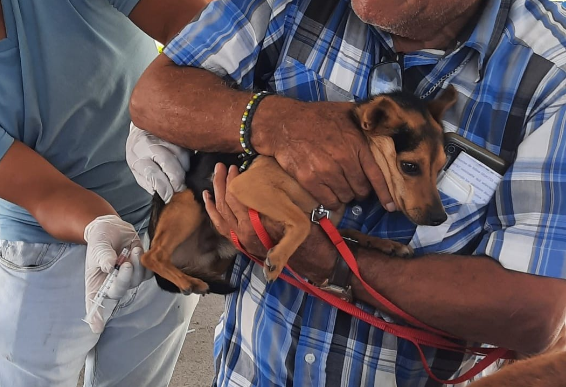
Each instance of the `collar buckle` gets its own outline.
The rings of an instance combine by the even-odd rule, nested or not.
[[[326,218],[330,219],[331,211],[324,208],[325,207],[321,204],[316,208],[312,210],[311,215],[311,222],[316,224],[320,224],[320,220],[324,218]]]

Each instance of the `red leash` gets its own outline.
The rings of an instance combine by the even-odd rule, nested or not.
[[[404,326],[388,322],[364,311],[354,305],[320,289],[302,278],[287,265],[286,268],[293,277],[281,273],[280,278],[309,294],[313,295],[325,301],[335,307],[386,332],[411,342],[416,346],[427,374],[436,381],[443,384],[457,384],[468,380],[480,373],[499,358],[513,358],[513,352],[503,348],[466,347],[453,341],[454,336],[425,324],[403,311],[376,291],[362,279],[355,258],[338,231],[326,216],[319,220],[320,224],[354,274],[361,282],[368,293],[388,309],[414,326]],[[467,353],[486,356],[464,374],[452,380],[441,380],[434,375],[428,364],[421,345],[463,353]],[[249,208],[249,214],[252,225],[262,244],[269,250],[274,244],[260,221],[259,212]],[[262,261],[245,251],[235,233],[231,231],[232,240],[238,249],[255,262],[263,265]]]

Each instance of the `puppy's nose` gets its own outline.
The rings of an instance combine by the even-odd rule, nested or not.
[[[437,226],[443,223],[447,220],[447,215],[445,211],[439,212],[441,211],[437,212],[433,212],[429,214],[429,220],[428,224],[432,226]]]

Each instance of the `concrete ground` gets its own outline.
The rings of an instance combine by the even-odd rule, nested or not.
[[[216,295],[207,295],[200,300],[193,315],[186,338],[169,387],[210,387],[213,376],[213,340],[214,330],[224,307],[224,297]],[[81,387],[83,384],[82,375],[77,387]],[[136,387],[134,386],[119,386],[122,387]]]
[[[224,307],[224,297],[216,295],[207,295],[200,300],[193,315],[187,336],[178,361],[169,387],[210,387],[213,375],[213,340],[214,330]]]

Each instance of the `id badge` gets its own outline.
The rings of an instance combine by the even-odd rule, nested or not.
[[[414,248],[434,245],[444,240],[452,225],[458,220],[470,215],[489,203],[503,177],[502,175],[465,152],[460,152],[450,165],[439,177],[437,184],[439,191],[458,201],[459,209],[454,212],[447,211],[448,219],[439,226],[418,226],[415,233],[409,245]]]
[[[439,179],[437,186],[440,191],[464,204],[471,202],[480,205],[485,205],[490,201],[503,177],[503,176],[465,152],[461,152]]]

